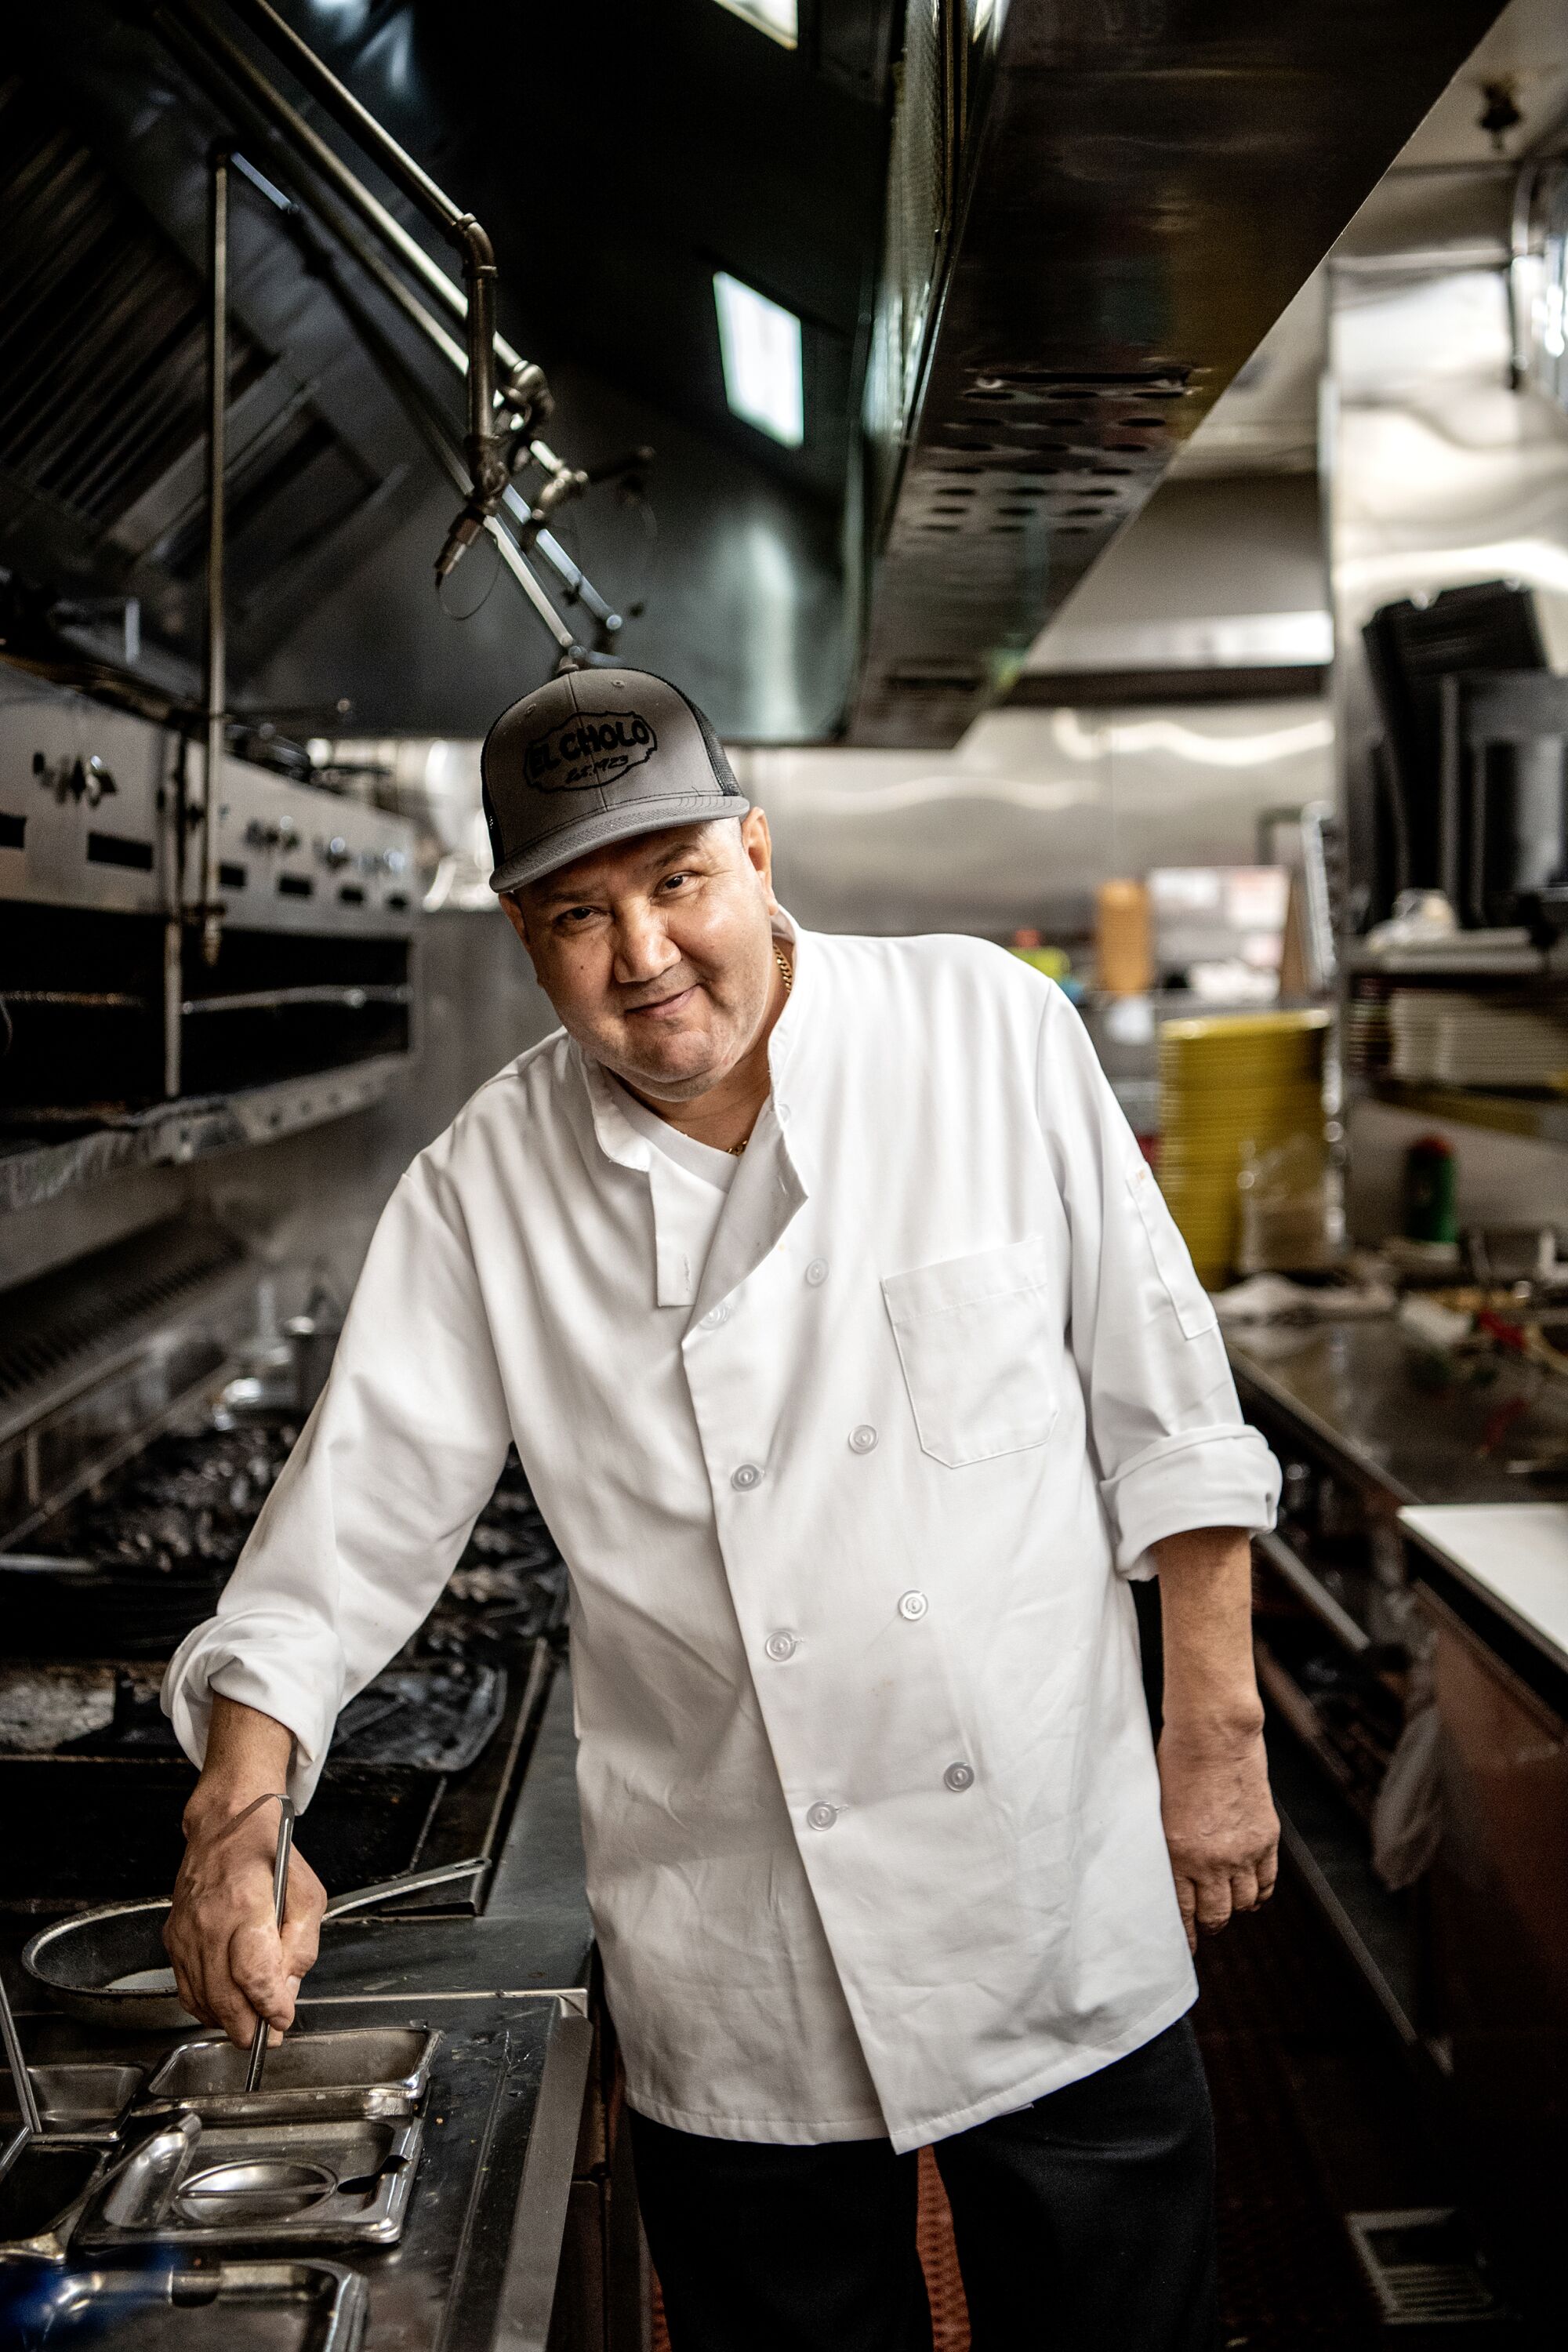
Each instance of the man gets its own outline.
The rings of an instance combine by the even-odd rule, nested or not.
[[[579,1778],[594,1919],[626,2067],[640,2195],[677,2352],[910,2352],[931,2339],[914,2241],[914,2148],[933,2140],[952,2207],[977,2351],[1197,2352],[1214,2331],[1209,2110],[1189,2024],[1192,1937],[1268,1894],[1276,1848],[1251,1661],[1247,1531],[1272,1521],[1275,1465],[1239,1415],[1214,1315],[1072,1010],[1052,982],[982,942],[802,935],[772,896],[769,836],[701,715],[664,681],[610,668],[565,675],[505,713],[484,750],[493,884],[563,1027],[493,1078],[406,1173],[379,1224],[324,1394],[221,1601],[171,1664],[164,1702],[201,1772],[167,1941],[186,2005],[245,2042],[258,2014],[282,2029],[314,1952],[322,1890],[297,1854],[281,1943],[270,1925],[271,1789],[310,1797],[341,1706],[408,1638],[436,1600],[512,1442],[570,1567]],[[1156,1770],[1128,1578],[1162,1576],[1165,1726]]]

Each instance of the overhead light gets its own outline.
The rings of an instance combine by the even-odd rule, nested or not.
[[[798,25],[797,0],[720,0],[720,4],[783,46],[793,48],[797,45]]]
[[[725,272],[716,272],[714,284],[727,402],[732,413],[785,446],[799,446],[805,437],[801,322],[796,316]]]

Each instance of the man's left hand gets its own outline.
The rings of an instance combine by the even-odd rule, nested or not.
[[[1179,1904],[1190,1947],[1195,1950],[1197,1931],[1213,1932],[1224,1927],[1235,1912],[1253,1910],[1272,1894],[1278,1868],[1279,1822],[1270,1798],[1262,1731],[1228,1735],[1197,1734],[1166,1724],[1158,1750],[1163,1825]]]

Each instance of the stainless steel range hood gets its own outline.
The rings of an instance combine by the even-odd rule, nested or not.
[[[891,155],[887,252],[868,389],[868,596],[864,662],[849,717],[851,742],[917,746],[950,745],[1016,674],[1034,636],[1153,487],[1500,12],[1496,0],[908,0],[905,59]]]

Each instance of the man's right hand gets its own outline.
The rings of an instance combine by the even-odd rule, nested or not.
[[[266,2018],[274,2042],[292,2021],[299,1986],[317,1957],[319,1927],[327,1899],[321,1883],[297,1850],[291,1855],[281,1935],[274,1923],[273,1880],[279,1822],[277,1804],[256,1801],[285,1788],[293,1744],[287,1728],[247,1706],[216,1697],[204,1771],[184,1815],[186,1846],[163,1936],[182,2003],[198,2021],[220,2026],[236,2044],[248,2049],[258,2016]]]

